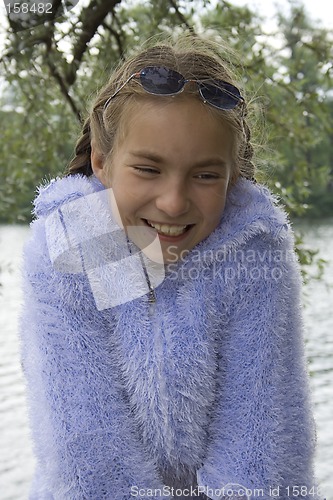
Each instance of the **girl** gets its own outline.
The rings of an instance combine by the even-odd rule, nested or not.
[[[313,476],[314,430],[303,349],[299,268],[294,255],[292,233],[285,214],[266,188],[255,183],[249,128],[246,119],[246,103],[223,59],[207,42],[185,38],[172,45],[160,44],[141,51],[121,65],[98,96],[86,121],[67,175],[38,190],[31,238],[25,249],[25,305],[21,323],[22,355],[27,379],[37,466],[31,499],[126,500],[133,498],[286,499],[291,498],[320,499]]]

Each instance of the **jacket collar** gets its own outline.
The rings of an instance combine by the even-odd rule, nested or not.
[[[220,222],[218,226],[206,239],[201,242],[193,249],[189,253],[183,263],[201,262],[204,266],[214,261],[220,261],[221,252],[228,253],[238,248],[257,235],[267,235],[272,241],[277,243],[285,238],[288,231],[289,225],[288,219],[286,213],[278,206],[279,200],[265,186],[257,184],[247,179],[239,178],[235,185],[231,188],[228,194],[224,211]]]

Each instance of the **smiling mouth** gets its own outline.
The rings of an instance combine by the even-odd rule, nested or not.
[[[166,236],[179,236],[183,234],[188,231],[192,226],[193,228],[193,224],[185,225],[174,225],[154,222],[146,219],[142,219],[146,224],[154,229],[160,234]]]

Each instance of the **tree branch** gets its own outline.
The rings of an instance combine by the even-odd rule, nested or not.
[[[102,23],[103,28],[110,32],[111,35],[115,38],[118,48],[119,55],[120,59],[124,60],[124,48],[122,38],[120,33],[119,33],[110,26],[105,23]]]
[[[183,14],[181,13],[177,4],[174,0],[169,0],[170,5],[174,8],[177,16],[179,18],[180,22],[186,26],[188,30],[194,34],[196,34],[194,29],[193,26],[189,25],[188,21],[187,20]]]
[[[75,82],[77,70],[87,48],[88,44],[95,34],[98,28],[103,22],[106,16],[113,10],[115,6],[121,2],[121,0],[92,0],[88,6],[84,9],[82,11],[79,21],[82,25],[81,33],[76,42],[73,52],[73,61],[66,72],[66,82],[70,87]]]
[[[46,59],[47,64],[49,68],[51,76],[53,77],[58,84],[60,88],[61,92],[70,106],[70,107],[80,123],[82,124],[83,122],[81,115],[81,114],[74,101],[70,95],[68,89],[64,80],[57,70],[54,64],[49,56],[47,56]]]

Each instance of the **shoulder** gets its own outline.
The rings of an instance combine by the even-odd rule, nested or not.
[[[267,187],[261,184],[257,184],[245,179],[240,179],[231,189],[228,198],[225,212],[223,218],[224,224],[232,226],[234,232],[241,231],[245,228],[249,231],[266,233],[270,233],[277,238],[281,232],[290,228],[290,225],[287,214],[277,196],[272,193]]]
[[[293,230],[287,214],[279,199],[265,186],[245,180],[241,180],[230,193],[227,210],[219,230],[226,230],[229,234],[226,245],[228,254],[235,263],[247,272],[242,274],[242,279],[264,283],[266,289],[270,280],[275,283],[285,281],[296,280],[299,284],[300,270],[294,247],[295,243]]]
[[[31,271],[36,270],[46,269],[50,267],[50,249],[55,247],[61,249],[66,248],[66,236],[63,230],[59,215],[59,210],[69,205],[76,200],[83,200],[86,196],[91,195],[104,189],[102,185],[94,176],[88,177],[81,175],[74,175],[61,178],[57,178],[43,184],[37,188],[37,195],[34,201],[34,212],[35,218],[31,224],[30,236],[27,241],[24,248],[24,257],[25,267]]]
[[[237,242],[238,246],[252,241],[250,240],[260,241],[277,245],[288,242],[293,245],[293,231],[287,214],[279,198],[270,191],[265,185],[257,184],[245,179],[240,179],[237,183],[230,191],[224,213],[221,221],[220,228],[229,241]]]
[[[55,179],[39,187],[37,196],[34,202],[36,216],[30,227],[30,235],[24,246],[22,271],[23,277],[23,288],[25,292],[27,303],[36,300],[50,304],[61,302],[62,306],[66,304],[74,310],[82,301],[84,296],[89,295],[86,278],[82,268],[81,257],[77,248],[76,236],[84,230],[82,221],[75,218],[75,207],[79,213],[81,206],[86,204],[89,215],[89,200],[85,203],[88,198],[98,192],[104,191],[104,187],[99,183],[95,177],[88,177],[80,175],[76,175]],[[76,206],[80,201],[80,207]],[[68,231],[73,228],[72,233]],[[83,215],[83,219],[88,218]]]
[[[49,182],[45,183],[37,188],[37,195],[34,201],[34,213],[36,217],[46,216],[64,204],[87,195],[103,190],[104,188],[95,176],[88,177],[80,174],[76,175],[53,179]]]
[[[106,189],[94,176],[88,177],[80,175],[76,175],[55,180],[40,188],[35,203],[36,220],[31,224],[31,235],[25,247],[25,266],[32,272],[38,273],[42,271],[49,275],[52,274],[60,279],[74,280],[80,275],[85,275],[90,270],[96,267],[107,265],[115,251],[120,261],[126,251],[126,238],[113,215],[112,206],[112,190]]]

